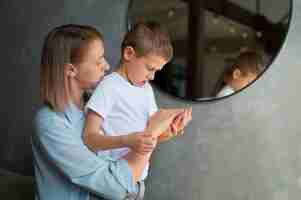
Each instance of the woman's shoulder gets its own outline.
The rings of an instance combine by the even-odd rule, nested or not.
[[[54,125],[52,124],[57,124],[61,122],[63,123],[64,122],[63,118],[63,114],[58,112],[56,112],[49,107],[50,106],[45,105],[41,105],[38,109],[35,115],[34,122],[37,127],[46,127]]]

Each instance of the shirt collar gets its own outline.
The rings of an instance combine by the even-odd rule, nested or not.
[[[77,107],[74,103],[70,103],[66,109],[64,113],[66,117],[70,122],[71,123],[75,123],[77,122],[84,117],[84,112]]]

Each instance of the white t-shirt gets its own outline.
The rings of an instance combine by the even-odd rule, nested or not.
[[[100,82],[87,104],[85,109],[90,109],[104,118],[103,128],[106,135],[115,136],[137,132],[141,132],[145,130],[150,115],[151,115],[158,110],[151,85],[147,82],[142,86],[135,86],[131,84],[115,71],[105,77],[103,81]],[[99,154],[104,154],[112,156],[114,159],[118,159],[130,151],[128,148],[118,148],[99,152]],[[148,173],[148,166],[147,166],[141,178],[141,181],[145,179]]]
[[[225,85],[217,95],[217,97],[222,97],[227,96],[235,92],[233,88],[228,85],[226,85],[226,87]]]

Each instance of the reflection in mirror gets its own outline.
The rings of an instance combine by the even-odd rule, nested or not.
[[[174,48],[174,58],[159,72],[157,72],[154,84],[164,91],[181,98],[198,101],[214,99],[229,95],[244,88],[257,78],[271,63],[278,53],[283,43],[288,30],[291,13],[291,0],[280,1],[275,4],[274,0],[199,0],[164,0],[164,4],[161,0],[132,0],[129,9],[129,15],[128,19],[129,25],[142,21],[156,21],[164,25],[170,33]]]

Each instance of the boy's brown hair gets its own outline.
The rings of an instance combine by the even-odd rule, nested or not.
[[[242,73],[242,75],[246,75],[250,73],[259,74],[264,70],[264,65],[263,58],[261,54],[255,51],[247,51],[242,53],[241,53],[234,62],[232,66],[228,69],[226,73],[226,77],[232,76],[232,74],[235,69],[239,69]]]
[[[53,110],[58,111],[64,111],[65,107],[69,104],[69,98],[68,89],[66,83],[64,69],[65,64],[71,63],[74,64],[81,62],[84,54],[86,45],[90,42],[97,39],[103,41],[102,35],[94,28],[90,26],[77,25],[73,24],[69,24],[54,28],[53,30],[49,32],[44,42],[41,59],[40,70],[40,93],[42,101],[50,106]]]
[[[159,24],[155,22],[141,22],[134,25],[132,29],[126,34],[122,43],[122,55],[124,50],[127,47],[132,47],[135,51],[137,56],[140,57],[145,56],[151,54],[158,56],[160,56],[168,61],[170,61],[173,56],[173,48],[171,42],[170,37],[166,29]]]

